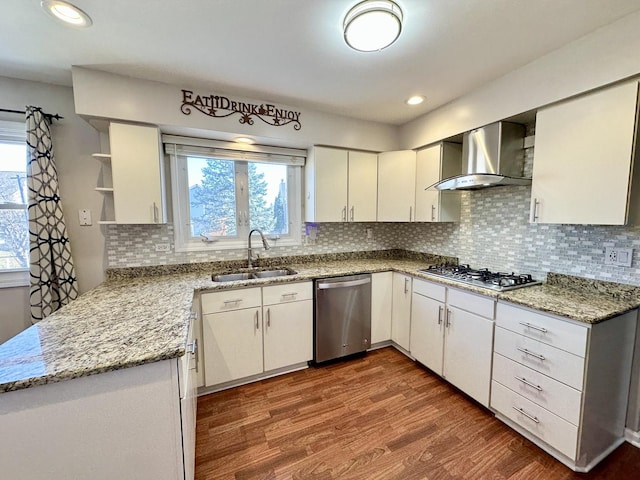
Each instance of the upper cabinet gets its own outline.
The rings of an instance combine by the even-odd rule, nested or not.
[[[371,222],[376,221],[377,189],[377,154],[364,152],[352,151],[323,147],[314,147],[310,154],[305,167],[306,190],[305,221],[310,222]]]
[[[630,190],[639,183],[632,180],[638,170],[634,158],[637,138],[636,125],[638,109],[638,82],[630,82],[582,96],[539,110],[537,114],[531,202],[531,223],[622,225],[632,221],[630,205],[639,204],[638,189]]]
[[[381,222],[406,222],[414,221],[415,215],[416,156],[416,152],[412,150],[384,152],[378,155],[378,203],[377,220]]]
[[[461,197],[460,192],[446,191],[440,191],[433,189],[426,190],[427,187],[446,178],[461,174],[462,164],[462,145],[448,142],[442,142],[420,150],[416,153],[416,176],[415,221],[422,222],[450,222],[459,221],[461,204]]]
[[[151,224],[166,223],[166,215],[164,177],[164,165],[159,131],[157,127],[112,123],[109,127],[109,142],[111,151],[110,155],[99,154],[93,155],[103,162],[102,170],[103,172],[102,185],[96,189],[106,194],[101,223],[132,224]]]

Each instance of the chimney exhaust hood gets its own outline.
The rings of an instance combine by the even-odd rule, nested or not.
[[[434,188],[438,190],[470,190],[509,185],[531,185],[531,179],[523,177],[524,160],[523,145],[525,133],[525,127],[519,124],[504,122],[498,122],[465,133],[463,138],[462,167],[463,174],[444,179],[426,188]]]

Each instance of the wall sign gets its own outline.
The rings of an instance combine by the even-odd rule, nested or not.
[[[223,118],[236,114],[240,114],[239,123],[243,124],[254,125],[254,118],[258,118],[267,124],[275,126],[284,126],[292,123],[295,130],[301,130],[300,116],[300,112],[293,111],[281,108],[271,104],[260,104],[260,105],[236,101],[224,96],[216,95],[198,95],[189,90],[182,90],[182,104],[180,108],[183,114],[190,115],[192,107],[206,115],[217,118]]]

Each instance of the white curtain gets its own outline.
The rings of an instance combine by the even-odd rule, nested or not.
[[[30,250],[30,302],[32,322],[41,320],[78,296],[77,282],[71,254],[70,245],[64,221],[49,125],[48,121],[40,108],[29,106],[26,109],[28,164],[27,162],[27,174]]]

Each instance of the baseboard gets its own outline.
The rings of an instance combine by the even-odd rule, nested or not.
[[[640,448],[640,431],[634,431],[626,427],[625,431],[625,435],[624,437],[627,442],[638,448]]]

